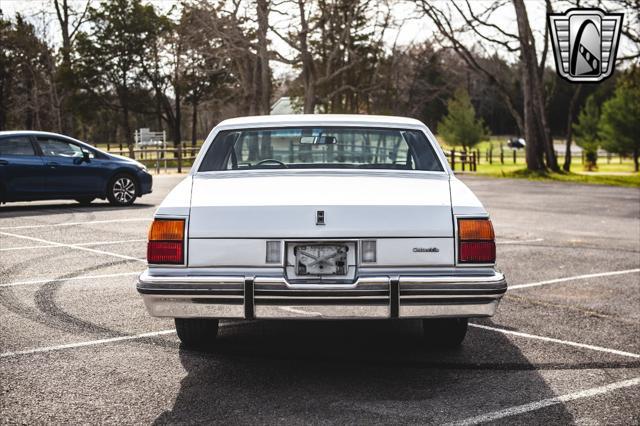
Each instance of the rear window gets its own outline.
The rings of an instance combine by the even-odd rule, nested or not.
[[[23,136],[14,136],[10,137],[0,138],[0,155],[27,156],[31,156],[35,155],[35,153],[29,137]]]
[[[220,132],[210,146],[199,169],[202,172],[208,171],[268,169],[307,169],[330,168],[359,169],[379,169],[443,171],[443,168],[433,148],[422,132],[412,130],[354,128],[339,127],[335,128],[293,128],[232,130]]]

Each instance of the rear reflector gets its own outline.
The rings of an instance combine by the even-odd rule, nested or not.
[[[459,237],[461,241],[466,240],[481,240],[492,241],[495,237],[491,221],[487,219],[459,219]]]
[[[182,241],[184,236],[184,220],[156,220],[152,224],[149,230],[149,235],[148,237],[149,241]]]
[[[149,241],[147,248],[147,262],[153,264],[183,264],[183,241],[176,242],[168,241]]]
[[[459,255],[461,263],[495,263],[495,243],[492,241],[482,241],[478,242],[460,242],[460,251]]]

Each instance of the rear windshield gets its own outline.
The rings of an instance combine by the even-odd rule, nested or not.
[[[210,171],[268,169],[303,169],[326,168],[418,170],[427,171],[443,171],[443,168],[433,148],[422,132],[413,130],[378,129],[362,128],[307,128],[290,128],[233,130],[220,132],[216,137],[206,153],[199,169],[200,172]]]

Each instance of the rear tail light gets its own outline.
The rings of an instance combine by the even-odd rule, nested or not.
[[[272,263],[277,264],[281,263],[281,241],[266,241],[266,263]]]
[[[496,254],[495,241],[495,236],[490,219],[458,219],[459,259],[459,263],[495,263]]]
[[[151,264],[182,264],[184,261],[184,220],[162,220],[156,219],[152,224],[149,233],[149,239],[147,249],[147,261]]]
[[[377,244],[376,245],[376,240],[362,240],[362,263],[376,263],[376,257],[377,252],[376,248]]]

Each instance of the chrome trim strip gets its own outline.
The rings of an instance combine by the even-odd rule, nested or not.
[[[427,318],[450,317],[486,317],[493,316],[498,305],[498,300],[489,303],[469,304],[451,304],[407,305],[400,305],[400,318]]]

